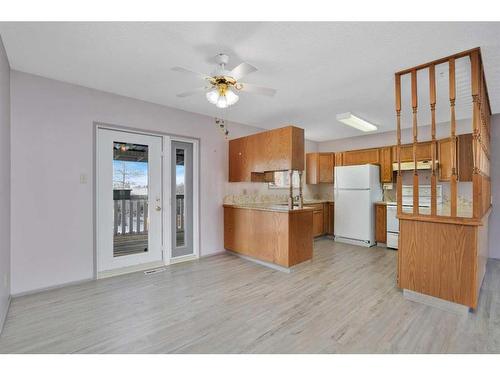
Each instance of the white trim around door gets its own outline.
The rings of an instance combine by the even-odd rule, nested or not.
[[[95,239],[94,243],[95,249],[94,254],[95,258],[94,265],[95,269],[94,273],[96,279],[113,276],[124,273],[134,272],[148,268],[156,267],[162,264],[167,265],[198,259],[200,255],[200,145],[199,139],[180,136],[145,130],[128,128],[116,125],[113,125],[95,122],[95,145],[94,195],[94,206],[95,208],[94,219],[96,223],[94,227],[94,235]],[[154,262],[128,266],[120,269],[101,272],[99,270],[99,241],[98,237],[99,225],[98,215],[99,211],[98,193],[98,172],[99,168],[98,143],[98,139],[99,129],[106,129],[147,136],[155,136],[162,137],[162,154],[161,169],[162,191],[161,195],[162,207],[162,233],[161,238],[162,258],[161,262]],[[170,154],[172,141],[177,141],[191,143],[193,148],[193,254],[175,257],[172,257],[171,219],[170,210],[173,208],[171,202],[171,196],[176,193],[171,191],[171,169]]]

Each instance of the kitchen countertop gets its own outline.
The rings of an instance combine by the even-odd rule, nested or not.
[[[377,201],[373,203],[376,205],[386,205],[391,202],[381,201]]]
[[[472,205],[462,205],[458,204],[457,207],[457,217],[472,218]],[[441,205],[437,205],[437,216],[451,216],[451,207],[447,204],[443,204]],[[430,215],[430,207],[419,207],[419,213],[422,215]],[[403,213],[413,213],[413,206],[403,206]]]
[[[228,207],[248,209],[265,211],[280,212],[296,212],[312,210],[314,208],[308,207],[304,207],[300,210],[298,207],[294,207],[291,211],[286,203],[246,203],[244,204],[225,204],[222,206]]]
[[[334,203],[334,201],[333,200],[323,199],[304,199],[303,203],[306,204],[313,204],[330,203]]]

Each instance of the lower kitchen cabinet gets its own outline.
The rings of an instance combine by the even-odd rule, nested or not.
[[[375,203],[375,239],[377,243],[387,243],[387,208],[386,204],[380,203]]]
[[[327,206],[328,210],[328,219],[326,223],[326,234],[331,235],[335,234],[334,233],[334,202],[329,202],[324,205]]]
[[[324,225],[323,210],[319,211],[314,211],[313,214],[313,236],[315,237],[323,235],[324,229]]]
[[[322,203],[310,204],[305,204],[304,206],[313,208],[313,236],[317,237],[325,235],[333,235],[334,227],[334,222],[333,224],[334,216],[334,202],[326,202]]]

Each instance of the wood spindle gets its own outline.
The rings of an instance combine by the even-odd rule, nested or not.
[[[431,188],[431,215],[434,216],[437,214],[437,200],[436,196],[437,182],[436,169],[437,151],[436,128],[436,118],[435,114],[436,104],[436,91],[435,70],[435,66],[430,64],[429,69],[430,100],[431,118],[431,155],[432,159]]]
[[[450,117],[451,129],[450,133],[451,143],[451,169],[450,188],[451,210],[451,216],[456,218],[457,214],[457,170],[456,166],[457,160],[457,145],[456,130],[455,107],[456,92],[455,71],[455,58],[449,58],[449,88],[450,110]]]
[[[402,186],[401,163],[401,77],[398,73],[395,76],[395,90],[396,106],[397,128],[397,148],[396,146],[398,167],[397,174],[397,189],[396,193],[397,197],[397,212],[399,216],[402,212]]]
[[[125,234],[127,232],[125,231],[126,225],[126,200],[121,199],[121,234]]]
[[[129,200],[129,233],[132,234],[133,232],[133,214],[134,202],[133,200]]]
[[[413,159],[414,163],[413,186],[413,214],[418,216],[419,212],[419,179],[417,165],[418,162],[417,155],[418,138],[417,121],[418,95],[417,97],[417,72],[414,68],[411,73],[411,90],[412,96],[413,130]]]

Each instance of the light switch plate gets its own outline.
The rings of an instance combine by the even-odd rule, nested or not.
[[[86,174],[81,174],[80,177],[80,184],[87,184],[88,179]]]

